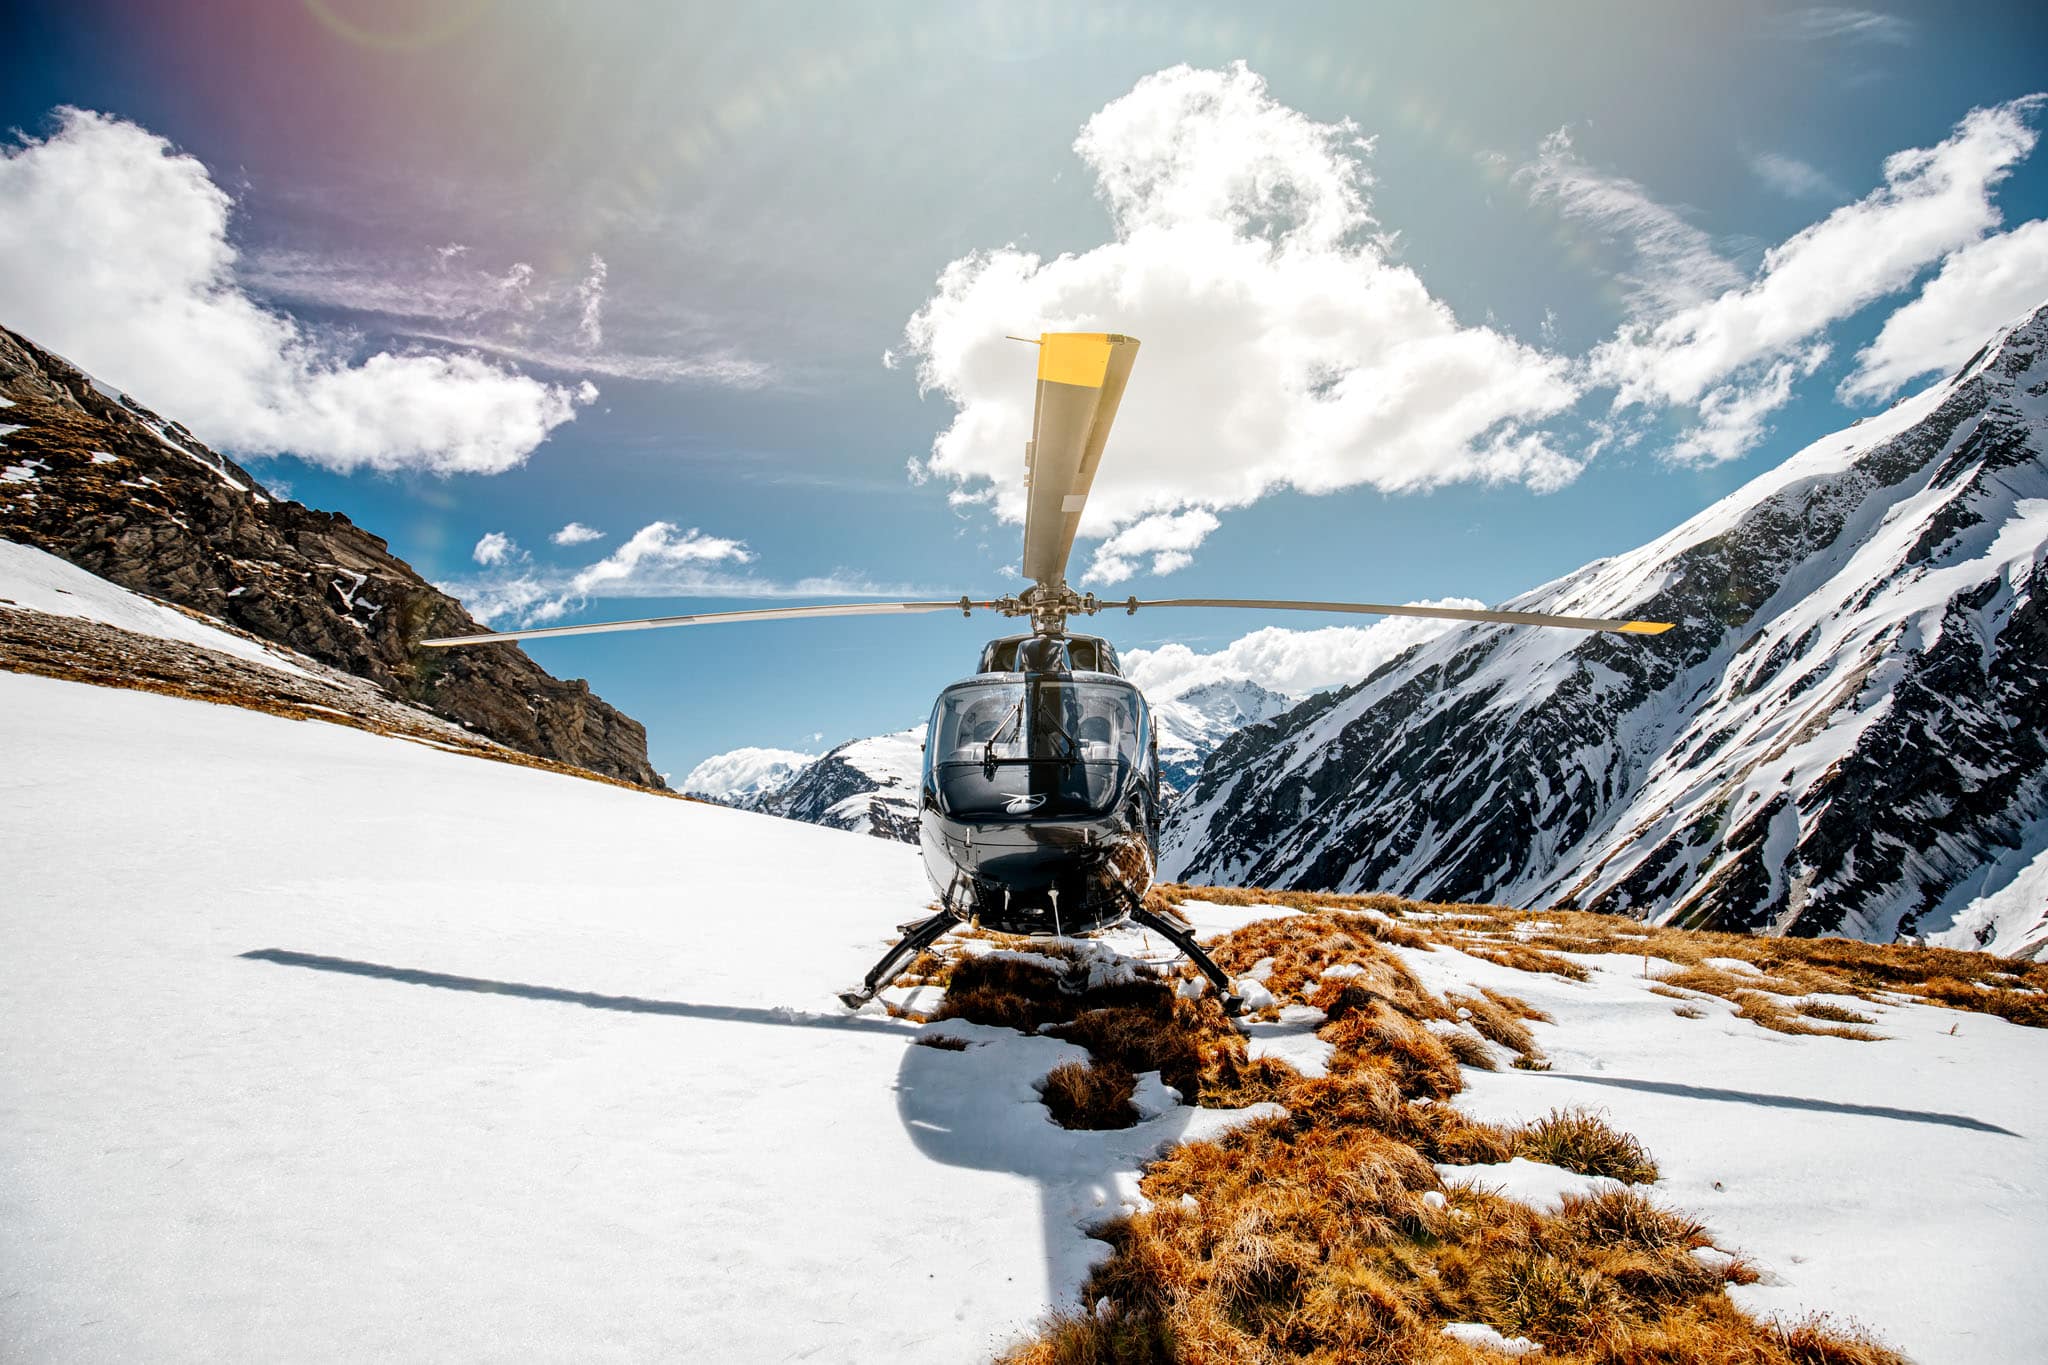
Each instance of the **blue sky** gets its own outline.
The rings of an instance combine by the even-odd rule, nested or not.
[[[7,6],[0,117],[13,130],[0,186],[0,317],[179,418],[309,504],[345,512],[504,623],[592,620],[798,599],[811,587],[985,595],[1015,588],[1014,494],[1031,361],[1001,334],[1068,325],[1131,331],[1145,342],[1090,527],[1073,570],[1107,593],[1499,600],[1659,533],[1799,447],[1926,380],[1970,333],[2048,295],[2048,178],[2032,145],[2048,70],[2048,23],[2033,6],[1288,6],[1280,17],[1192,6],[695,6],[255,1],[202,6]],[[742,743],[809,749],[914,722],[997,624],[940,617],[731,627],[547,642],[530,652],[647,722],[656,767],[676,773]],[[1177,639],[1206,650],[1278,621],[1192,613],[1101,620],[1127,650]],[[604,533],[578,545],[551,542],[571,521]],[[494,532],[514,546],[486,565],[475,551]]]

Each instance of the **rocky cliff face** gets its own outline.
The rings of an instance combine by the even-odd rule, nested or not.
[[[1395,660],[1361,684],[1239,732],[1216,752],[1168,825],[1163,872],[1186,880],[1579,906],[1698,926],[1881,939],[1919,932],[1955,945],[2031,955],[2048,950],[2048,905],[2024,888],[2048,884],[2048,465],[2048,307],[1994,338],[1958,376],[1808,449],[1654,543],[1571,574],[1510,604],[1532,610],[1668,619],[1678,626],[1660,637],[1595,637],[1485,625],[1460,628]]]
[[[37,546],[115,583],[209,615],[376,684],[395,698],[460,723],[511,748],[643,785],[663,785],[648,763],[644,728],[594,696],[584,681],[555,679],[512,644],[448,651],[420,649],[419,639],[481,629],[456,601],[435,589],[348,518],[272,497],[243,469],[197,442],[181,425],[165,421],[19,336],[0,330],[0,536]]]

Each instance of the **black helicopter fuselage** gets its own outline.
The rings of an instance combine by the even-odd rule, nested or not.
[[[1160,794],[1156,744],[1144,696],[1120,672],[1107,642],[1082,636],[1050,640],[1021,637],[993,642],[983,653],[983,672],[947,687],[936,701],[927,732],[922,773],[920,843],[928,876],[945,909],[995,931],[1025,935],[1085,935],[1120,922],[1140,903],[1154,876]]]

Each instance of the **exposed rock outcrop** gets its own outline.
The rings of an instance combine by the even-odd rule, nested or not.
[[[0,484],[0,536],[38,546],[114,583],[211,616],[378,685],[393,697],[470,728],[510,748],[646,786],[664,785],[647,760],[645,728],[596,697],[584,681],[555,679],[513,644],[449,651],[421,649],[420,639],[481,630],[460,604],[423,580],[380,539],[340,516],[272,496],[246,470],[200,443],[178,423],[166,421],[12,332],[0,327],[0,461],[10,473]]]

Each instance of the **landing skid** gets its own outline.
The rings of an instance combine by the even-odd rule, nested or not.
[[[1226,1015],[1234,1017],[1242,1012],[1242,1001],[1233,991],[1230,979],[1199,945],[1188,928],[1150,910],[1134,899],[1129,915],[1134,922],[1165,937],[1186,956],[1195,968],[1214,985]]]
[[[858,1009],[869,1001],[883,985],[890,981],[919,953],[940,937],[957,922],[951,911],[942,910],[927,918],[905,927],[904,937],[893,946],[866,976],[861,987],[840,993],[839,998],[849,1009]]]

